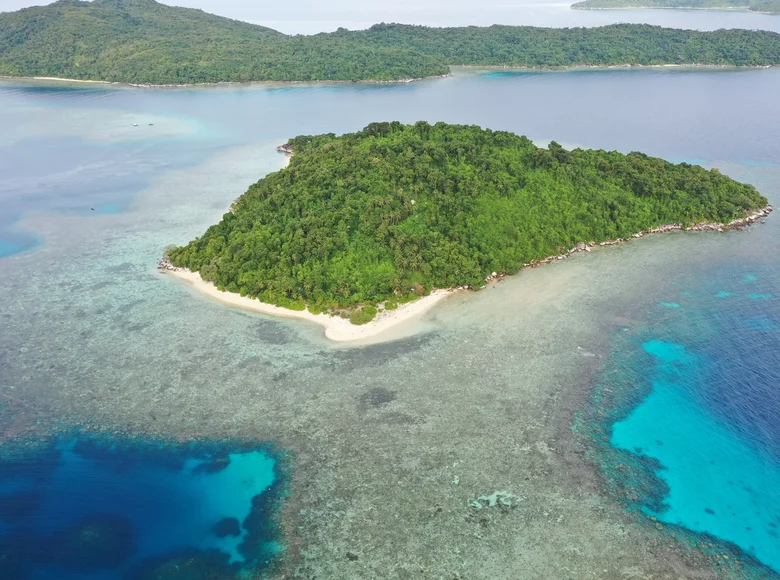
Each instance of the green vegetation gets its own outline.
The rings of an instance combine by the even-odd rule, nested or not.
[[[780,64],[780,35],[773,32],[738,30],[720,30],[712,32],[672,29],[640,24],[618,24],[595,28],[573,28],[559,29],[503,26],[452,28],[434,28],[389,24],[379,24],[366,31],[343,33],[381,47],[404,46],[425,55],[440,58],[449,65],[500,66],[553,68],[587,66],[697,64],[750,66]]]
[[[350,322],[355,325],[363,325],[368,323],[372,321],[375,317],[377,313],[376,307],[372,306],[365,306],[361,308],[353,311],[350,316]]]
[[[576,9],[608,9],[631,8],[653,8],[722,9],[739,9],[780,14],[780,0],[585,0],[571,5]]]
[[[780,14],[780,0],[754,0],[749,7],[750,10],[759,12],[775,14]]]
[[[296,137],[288,142],[295,153],[288,167],[261,179],[235,202],[231,211],[201,237],[169,253],[172,264],[193,270],[225,289],[279,305],[305,302],[318,311],[336,311],[385,302],[401,303],[434,289],[468,285],[479,288],[490,272],[514,273],[527,264],[570,249],[578,242],[611,240],[667,223],[725,222],[768,204],[753,186],[740,184],[717,172],[686,164],[673,164],[641,154],[576,149],[570,152],[554,142],[546,149],[536,147],[529,139],[506,132],[443,123],[406,125],[395,123],[373,123],[360,132],[337,137],[332,134]],[[374,311],[365,308],[352,314],[358,322]]]
[[[333,33],[291,37],[270,29],[211,15],[198,10],[166,6],[151,0],[60,0],[50,5],[0,14],[0,76],[42,76],[148,84],[175,84],[244,81],[372,80],[388,81],[448,74],[450,65],[541,67],[674,64],[751,65],[780,65],[780,35],[772,32],[737,30],[699,32],[629,24],[590,28],[556,29],[505,26],[449,28],[380,24],[363,31],[339,30]]]

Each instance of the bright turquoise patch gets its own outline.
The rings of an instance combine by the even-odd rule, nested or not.
[[[275,459],[262,450],[216,445],[163,446],[115,440],[79,440],[64,441],[42,453],[0,463],[0,552],[6,560],[0,562],[0,578],[36,578],[65,580],[152,579],[164,577],[163,569],[195,564],[203,576],[229,580],[257,570],[282,550],[270,534],[272,527],[268,519],[273,500],[269,494],[276,480]]]
[[[109,204],[104,204],[97,207],[96,211],[103,214],[112,214],[119,213],[125,209],[124,205],[117,203],[107,203]]]
[[[703,365],[682,346],[658,341],[650,341],[643,346],[656,360],[651,393],[629,416],[614,425],[611,440],[612,445],[637,455],[656,459],[663,466],[655,474],[669,485],[669,495],[663,499],[664,510],[657,512],[643,506],[644,511],[663,522],[682,526],[696,532],[709,534],[732,543],[780,573],[780,553],[778,536],[780,520],[780,466],[742,441],[739,436],[706,413],[691,398],[683,383],[697,379]]]
[[[666,363],[684,362],[690,358],[684,347],[680,345],[657,340],[652,340],[643,345],[644,350],[649,354]]]
[[[672,308],[676,309],[677,308],[681,308],[681,306],[679,303],[671,302],[662,302],[658,304],[660,305],[659,306],[667,308]]]
[[[727,298],[733,295],[733,294],[723,290],[716,292],[716,297],[721,298]]]
[[[23,250],[22,246],[16,243],[1,239],[0,240],[0,258],[5,257],[19,253]]]

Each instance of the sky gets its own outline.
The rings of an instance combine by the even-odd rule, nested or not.
[[[377,22],[396,22],[444,26],[507,24],[532,24],[553,26],[557,25],[556,12],[564,16],[571,11],[568,6],[574,1],[546,0],[333,0],[326,2],[319,0],[297,0],[290,2],[267,0],[164,0],[166,4],[202,9],[219,15],[270,26],[287,33],[310,33],[334,30],[340,26],[352,29],[365,28]],[[0,11],[13,11],[26,6],[49,4],[48,0],[0,0]]]
[[[341,26],[351,29],[363,29],[379,22],[393,22],[434,26],[488,26],[494,24],[558,27],[577,26],[597,26],[619,22],[641,22],[671,27],[710,30],[721,28],[739,28],[772,30],[780,33],[780,16],[743,12],[721,12],[694,10],[571,10],[571,0],[327,0],[162,0],[167,4],[201,9],[215,14],[266,26],[288,34],[309,34],[332,31]],[[52,0],[0,0],[0,11],[14,11],[26,6],[48,4]]]

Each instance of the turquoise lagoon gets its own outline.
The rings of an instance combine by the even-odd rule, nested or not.
[[[684,537],[696,544],[710,547],[727,562],[747,555],[771,571],[780,572],[780,397],[777,389],[780,384],[780,303],[771,295],[777,288],[777,272],[745,272],[742,265],[719,269],[706,283],[679,293],[677,308],[668,309],[663,302],[656,307],[666,312],[648,312],[645,326],[620,331],[596,395],[597,405],[613,410],[603,416],[589,415],[591,433],[602,440],[601,450],[597,455],[616,492],[647,516],[693,534]]]
[[[0,575],[4,579],[112,580],[191,577],[196,568],[201,577],[237,578],[244,572],[261,570],[272,564],[281,552],[270,518],[281,487],[277,461],[268,449],[230,443],[170,444],[111,436],[79,436],[31,446],[32,451],[17,445],[18,451],[5,454],[0,464]]]

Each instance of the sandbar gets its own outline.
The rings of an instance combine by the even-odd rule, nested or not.
[[[304,320],[318,324],[325,328],[325,337],[336,342],[349,342],[374,337],[406,321],[422,315],[443,299],[454,292],[454,290],[434,290],[428,295],[411,302],[401,305],[395,310],[383,310],[378,313],[375,319],[364,325],[354,325],[347,319],[326,314],[313,314],[307,310],[297,311],[261,302],[257,299],[219,290],[212,282],[204,281],[198,272],[194,272],[181,268],[160,270],[189,283],[199,292],[222,303],[245,310],[270,315]]]

